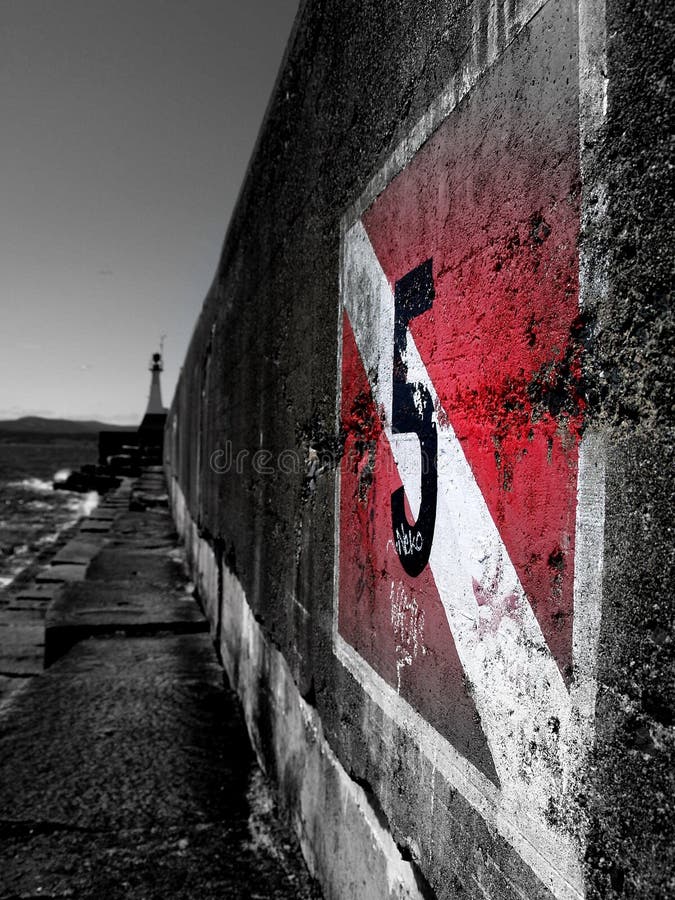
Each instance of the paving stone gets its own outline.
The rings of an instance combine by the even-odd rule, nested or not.
[[[16,594],[14,599],[19,600],[37,600],[45,602],[49,602],[61,589],[61,585],[57,583],[43,583],[39,584],[31,584],[22,589]]]
[[[115,634],[142,635],[162,633],[200,633],[208,631],[208,625],[193,596],[179,590],[161,592],[155,587],[146,588],[141,584],[125,581],[87,581],[81,583],[68,585],[48,607],[45,618],[45,659],[47,667],[67,652],[77,642],[94,635]]]
[[[88,521],[114,521],[117,515],[116,511],[98,508],[91,512],[87,518]]]
[[[103,545],[103,540],[102,536],[91,535],[86,539],[81,537],[75,538],[67,543],[55,556],[52,561],[52,564],[72,564],[87,565],[100,550]]]
[[[10,611],[22,611],[35,609],[45,611],[49,603],[51,598],[44,597],[38,599],[34,599],[23,597],[10,597],[6,604],[6,609]]]
[[[6,608],[7,612],[16,613],[20,615],[22,622],[31,623],[44,622],[46,611],[48,604],[37,601],[16,601],[18,602],[8,604]]]
[[[140,550],[123,547],[113,547],[105,546],[88,567],[87,577],[89,581],[126,581],[132,589],[142,590],[143,583],[152,585],[159,589],[173,590],[178,582],[185,583],[187,580],[180,565],[167,549],[162,547],[153,549]]]
[[[87,520],[80,528],[80,533],[84,534],[97,533],[106,533],[110,531],[111,522],[101,521],[103,520],[95,521],[91,521]]]
[[[82,581],[85,577],[87,570],[87,565],[82,565],[65,563],[61,565],[56,564],[47,567],[37,574],[35,579],[37,583],[53,583],[77,581]]]
[[[0,618],[0,674],[5,675],[24,676],[40,674],[44,667],[44,627],[42,623],[27,624],[24,619],[18,619],[19,624],[11,624],[11,620],[4,610]]]

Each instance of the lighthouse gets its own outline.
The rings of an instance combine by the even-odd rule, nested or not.
[[[160,461],[163,442],[163,435],[167,412],[162,403],[160,379],[160,375],[163,370],[162,354],[156,351],[152,356],[149,368],[151,375],[150,389],[146,411],[138,431],[138,446],[146,456],[155,457]]]
[[[150,392],[145,416],[151,415],[165,415],[165,410],[162,403],[160,379],[160,374],[163,370],[162,354],[157,352],[153,354],[150,366],[151,378]]]

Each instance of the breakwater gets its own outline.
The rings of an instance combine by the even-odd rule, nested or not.
[[[278,900],[320,900],[304,865],[297,844],[276,814],[273,795],[252,754],[235,695],[226,687],[208,635],[208,626],[194,596],[168,510],[162,471],[144,470],[138,481],[126,480],[38,574],[29,590],[20,591],[9,608],[0,608],[0,672],[11,666],[13,678],[0,679],[0,870],[4,897],[101,897],[134,900],[151,897],[197,897],[213,900],[227,896],[253,896]],[[3,692],[5,679],[17,688],[11,697]]]
[[[228,675],[241,698],[256,752],[278,787],[312,870],[331,898],[398,897],[582,898],[665,897],[672,891],[672,845],[666,838],[672,813],[672,618],[668,615],[673,447],[668,303],[665,115],[666,5],[652,0],[639,16],[626,0],[558,2],[506,2],[303,5],[209,293],[196,325],[166,425],[165,463],[173,512]]]

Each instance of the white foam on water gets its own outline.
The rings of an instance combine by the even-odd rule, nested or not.
[[[83,516],[89,516],[98,505],[100,500],[99,494],[95,491],[89,491],[86,495],[72,498],[70,502],[69,507],[78,517]]]
[[[52,508],[51,504],[41,500],[31,500],[26,503],[27,508],[35,510],[48,509]]]
[[[7,486],[14,488],[22,488],[42,493],[53,492],[54,488],[52,482],[33,477],[14,482],[9,482]]]
[[[95,490],[84,494],[68,491],[54,490],[53,481],[35,477],[29,477],[0,484],[0,489],[13,489],[17,494],[13,501],[17,506],[11,517],[2,521],[2,528],[11,528],[0,563],[0,591],[4,591],[28,568],[33,564],[40,554],[55,544],[64,532],[71,528],[80,520],[89,516],[98,505],[101,498]],[[54,472],[54,482],[64,482],[72,470],[64,468]],[[22,543],[16,543],[19,535]]]

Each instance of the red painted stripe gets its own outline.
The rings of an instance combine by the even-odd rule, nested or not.
[[[579,227],[576,102],[562,103],[555,117],[541,123],[531,121],[526,106],[506,97],[498,125],[488,119],[489,105],[455,111],[367,211],[362,219],[390,285],[424,260],[432,256],[436,295],[433,309],[411,322],[411,331],[447,415],[461,444],[549,645],[565,677],[571,674],[575,520],[578,445],[584,410],[578,384],[581,350],[579,342],[577,246]]]
[[[395,689],[400,684],[400,693],[416,710],[489,778],[498,782],[475,705],[465,688],[463,671],[431,571],[428,566],[418,578],[411,578],[404,572],[392,543],[390,496],[401,484],[388,440],[383,430],[349,320],[345,312],[343,330],[342,391],[341,417],[346,438],[341,468],[340,507],[339,604],[338,632]]]

